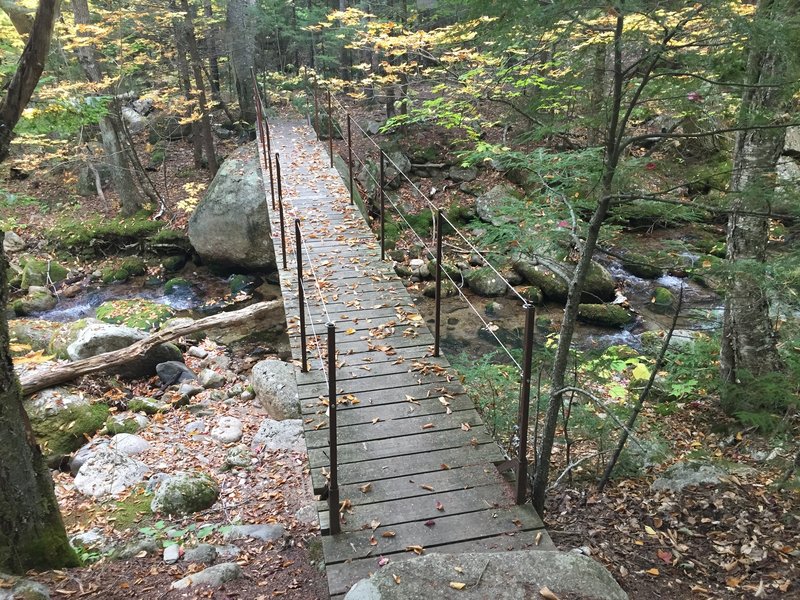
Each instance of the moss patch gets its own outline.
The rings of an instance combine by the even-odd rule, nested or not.
[[[103,427],[108,417],[109,409],[105,404],[93,404],[89,405],[72,406],[51,417],[39,418],[31,418],[32,429],[46,456],[61,456],[69,454],[81,447],[86,441],[88,436],[93,435]]]
[[[111,416],[106,422],[106,431],[111,435],[115,435],[121,433],[126,433],[133,434],[139,431],[140,426],[137,420],[133,418],[119,419]]]
[[[142,213],[132,217],[116,219],[95,218],[86,221],[64,220],[45,232],[45,236],[53,246],[61,250],[81,255],[96,255],[106,252],[110,249],[120,249],[129,244],[138,243],[154,235],[163,228],[163,223],[149,220],[147,214]]]
[[[138,299],[122,300],[105,302],[97,308],[96,315],[98,319],[107,323],[119,324],[146,331],[152,331],[157,329],[166,321],[174,316],[174,311],[168,306],[149,301]]]
[[[633,321],[633,315],[621,306],[608,304],[579,304],[578,320],[607,327],[621,327]]]
[[[56,283],[65,279],[68,273],[67,269],[54,261],[48,261],[33,259],[26,261],[21,276],[20,285],[22,289],[26,289],[31,286],[43,286],[52,283]]]
[[[181,278],[174,278],[167,281],[164,286],[164,293],[168,295],[175,293],[181,289],[185,289],[190,288],[191,284],[188,280]]]
[[[150,507],[152,496],[144,493],[141,489],[133,493],[123,500],[117,501],[115,506],[112,510],[115,519],[113,523],[114,529],[121,530],[127,529],[139,523],[153,513]]]
[[[166,404],[160,404],[151,398],[137,397],[130,400],[127,404],[128,411],[139,412],[150,415],[168,411],[170,407]]]
[[[663,314],[667,314],[673,311],[674,296],[671,291],[663,287],[656,287],[653,292],[650,300],[652,309],[656,312]]]

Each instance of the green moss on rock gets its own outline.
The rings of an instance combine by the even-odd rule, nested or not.
[[[619,328],[633,321],[633,315],[621,306],[609,304],[579,304],[578,319],[584,322],[603,326]]]
[[[673,294],[669,289],[662,287],[656,287],[653,291],[650,300],[652,310],[662,314],[667,314],[672,312],[675,299]]]
[[[22,271],[20,285],[21,289],[26,289],[32,286],[44,286],[53,283],[57,283],[67,278],[68,270],[55,261],[49,261],[34,259],[30,259],[26,261]]]
[[[182,515],[194,513],[211,507],[216,501],[219,495],[219,485],[216,480],[209,475],[201,473],[179,473],[162,483],[157,490],[151,505],[152,511],[175,515]]]
[[[122,433],[126,433],[133,434],[139,431],[140,426],[137,420],[133,418],[120,419],[112,415],[106,422],[105,426],[106,430],[110,435],[114,435]]]
[[[188,280],[181,278],[174,278],[167,281],[164,286],[164,293],[168,295],[172,294],[181,289],[191,288],[191,284]]]
[[[149,415],[167,411],[171,408],[166,404],[161,404],[154,400],[155,399],[140,397],[136,397],[127,402],[127,408],[132,412],[140,412]]]
[[[63,220],[49,230],[45,232],[45,236],[55,248],[76,254],[87,255],[101,254],[110,248],[122,248],[130,244],[139,243],[154,235],[163,228],[163,223],[149,220],[148,215],[144,212],[131,217],[115,219],[97,218],[84,221],[70,220]]]
[[[622,263],[623,268],[624,268],[633,275],[645,279],[655,279],[659,277],[663,274],[663,268],[656,263],[652,258],[641,254],[633,253],[629,253],[625,257]]]
[[[107,323],[119,324],[146,331],[152,331],[157,329],[165,322],[176,314],[170,307],[155,302],[139,299],[130,300],[118,300],[106,302],[99,306],[96,311],[96,318]]]
[[[66,455],[72,453],[83,445],[89,437],[93,435],[105,425],[109,412],[108,406],[104,404],[89,404],[72,406],[49,417],[31,418],[31,426],[44,454],[49,457]]]

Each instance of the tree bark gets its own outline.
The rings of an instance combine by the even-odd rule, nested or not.
[[[207,50],[209,61],[209,72],[210,74],[209,81],[212,99],[216,102],[221,102],[220,72],[219,70],[217,40],[218,30],[216,24],[211,23],[207,32]],[[204,0],[204,15],[210,22],[213,17],[213,12],[212,5],[210,0]]]
[[[201,131],[209,170],[212,178],[216,175],[218,164],[215,152],[213,135],[211,129],[211,124],[205,92],[202,70],[202,63],[197,44],[191,9],[187,0],[181,0],[181,8],[184,14],[185,35],[193,72],[198,103],[201,114]]]
[[[769,230],[769,217],[746,215],[740,211],[769,212],[771,195],[774,191],[774,174],[777,161],[783,149],[785,130],[779,128],[747,129],[737,132],[730,189],[734,197],[727,227],[727,261],[731,274],[727,283],[720,360],[722,381],[729,384],[740,384],[744,374],[755,377],[783,369],[783,363],[777,351],[777,340],[769,316],[769,303],[759,271],[765,261]],[[745,126],[774,113],[780,106],[781,88],[775,85],[784,72],[774,40],[765,47],[756,41],[750,48],[747,71],[747,87],[742,97],[741,118]],[[759,0],[755,21],[767,21],[780,17],[772,14],[775,0]]]
[[[120,202],[122,215],[133,215],[143,207],[143,198],[137,186],[132,173],[132,166],[128,156],[128,149],[121,132],[121,119],[112,102],[107,113],[99,122],[102,143],[107,163],[110,167],[111,177]],[[103,74],[92,45],[88,45],[77,48],[79,62],[88,80],[94,84],[103,81]],[[79,25],[90,25],[91,19],[87,0],[73,0],[72,4],[75,23]],[[87,34],[79,34],[81,38]]]
[[[21,378],[22,391],[23,395],[28,395],[87,374],[108,370],[124,364],[136,357],[161,344],[195,332],[234,325],[246,321],[263,319],[269,314],[282,308],[282,301],[275,300],[254,304],[240,310],[222,313],[185,324],[180,324],[165,328],[125,348],[53,367],[45,371],[28,373]]]
[[[43,71],[48,52],[56,14],[58,9],[58,0],[40,0],[34,21],[32,31],[20,58],[18,66],[10,83],[5,97],[0,105],[0,163],[7,158],[9,151],[14,128],[28,103]]]
[[[240,119],[250,124],[255,123],[256,115],[251,79],[251,70],[254,66],[254,59],[256,47],[252,13],[255,5],[254,0],[229,0],[226,17],[226,27],[231,61],[234,71],[235,82],[240,111]],[[280,48],[280,36],[276,35],[277,44]]]
[[[173,29],[175,38],[176,52],[176,64],[179,78],[185,99],[191,103],[192,98],[192,90],[189,64],[187,60],[186,39],[186,34],[184,28],[184,23],[182,19],[173,19]],[[196,120],[192,120],[191,124],[193,151],[193,163],[196,168],[202,168],[203,139],[199,124]],[[170,0],[170,8],[177,12],[177,7],[174,0]],[[187,116],[191,115],[193,109],[189,108]]]
[[[10,355],[7,317],[3,314],[0,318],[0,454],[3,458],[0,462],[0,571],[23,573],[29,569],[47,569],[77,566],[78,560],[68,541],[56,499],[50,474],[33,434],[22,403],[22,395]],[[7,305],[7,261],[4,254],[0,254],[0,302],[3,307]]]

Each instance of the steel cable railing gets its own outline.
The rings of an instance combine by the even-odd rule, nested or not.
[[[347,131],[348,175],[350,182],[351,202],[354,196],[353,170],[354,158],[359,162],[365,175],[377,186],[380,196],[381,257],[384,258],[385,238],[385,199],[389,200],[391,207],[421,244],[425,253],[436,260],[436,272],[434,356],[439,356],[441,312],[441,283],[443,274],[460,296],[518,370],[521,377],[518,428],[519,441],[517,458],[515,462],[517,478],[516,501],[523,504],[527,495],[527,429],[530,399],[532,353],[536,310],[534,305],[521,295],[507,279],[488,259],[408,176],[352,117],[348,109],[328,90],[329,149],[331,164],[333,164],[333,145],[331,124],[334,120],[332,112],[332,99],[347,118]],[[443,267],[442,252],[443,227],[445,223],[455,232],[506,287],[508,291],[522,302],[525,312],[525,320],[522,364],[520,364],[495,332],[495,327],[480,312],[464,293],[461,287]],[[385,167],[387,163],[393,168],[399,178],[409,185],[421,198],[436,217],[436,250],[435,254],[414,228],[394,201],[386,194]],[[380,177],[377,181],[367,166],[367,162],[354,151],[351,133],[353,124],[365,140],[378,150],[380,161]],[[319,114],[315,111],[315,121],[319,126]],[[341,126],[336,126],[342,138]],[[318,103],[315,99],[315,110],[318,111]],[[314,88],[314,95],[316,100],[318,91]]]

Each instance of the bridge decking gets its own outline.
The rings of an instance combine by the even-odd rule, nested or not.
[[[472,403],[446,359],[430,357],[434,338],[390,264],[381,261],[377,242],[356,208],[349,204],[349,194],[338,172],[330,167],[327,152],[304,122],[272,122],[272,152],[280,152],[283,182],[289,269],[279,271],[293,355],[300,365],[299,313],[293,233],[295,216],[300,217],[305,240],[304,277],[310,312],[306,312],[308,334],[320,334],[320,351],[312,344],[309,348],[310,373],[296,372],[314,493],[323,492],[329,467],[326,408],[327,386],[319,355],[326,353],[326,316],[312,274],[320,281],[327,312],[337,329],[338,438],[340,497],[345,506],[341,535],[327,535],[327,503],[319,502],[324,554],[331,598],[341,597],[357,580],[378,569],[381,556],[392,562],[416,556],[410,547],[423,547],[425,552],[473,552],[554,547],[532,506],[515,507],[512,488],[494,466],[505,458],[484,427]],[[280,247],[278,211],[270,211],[274,243],[280,267]]]

